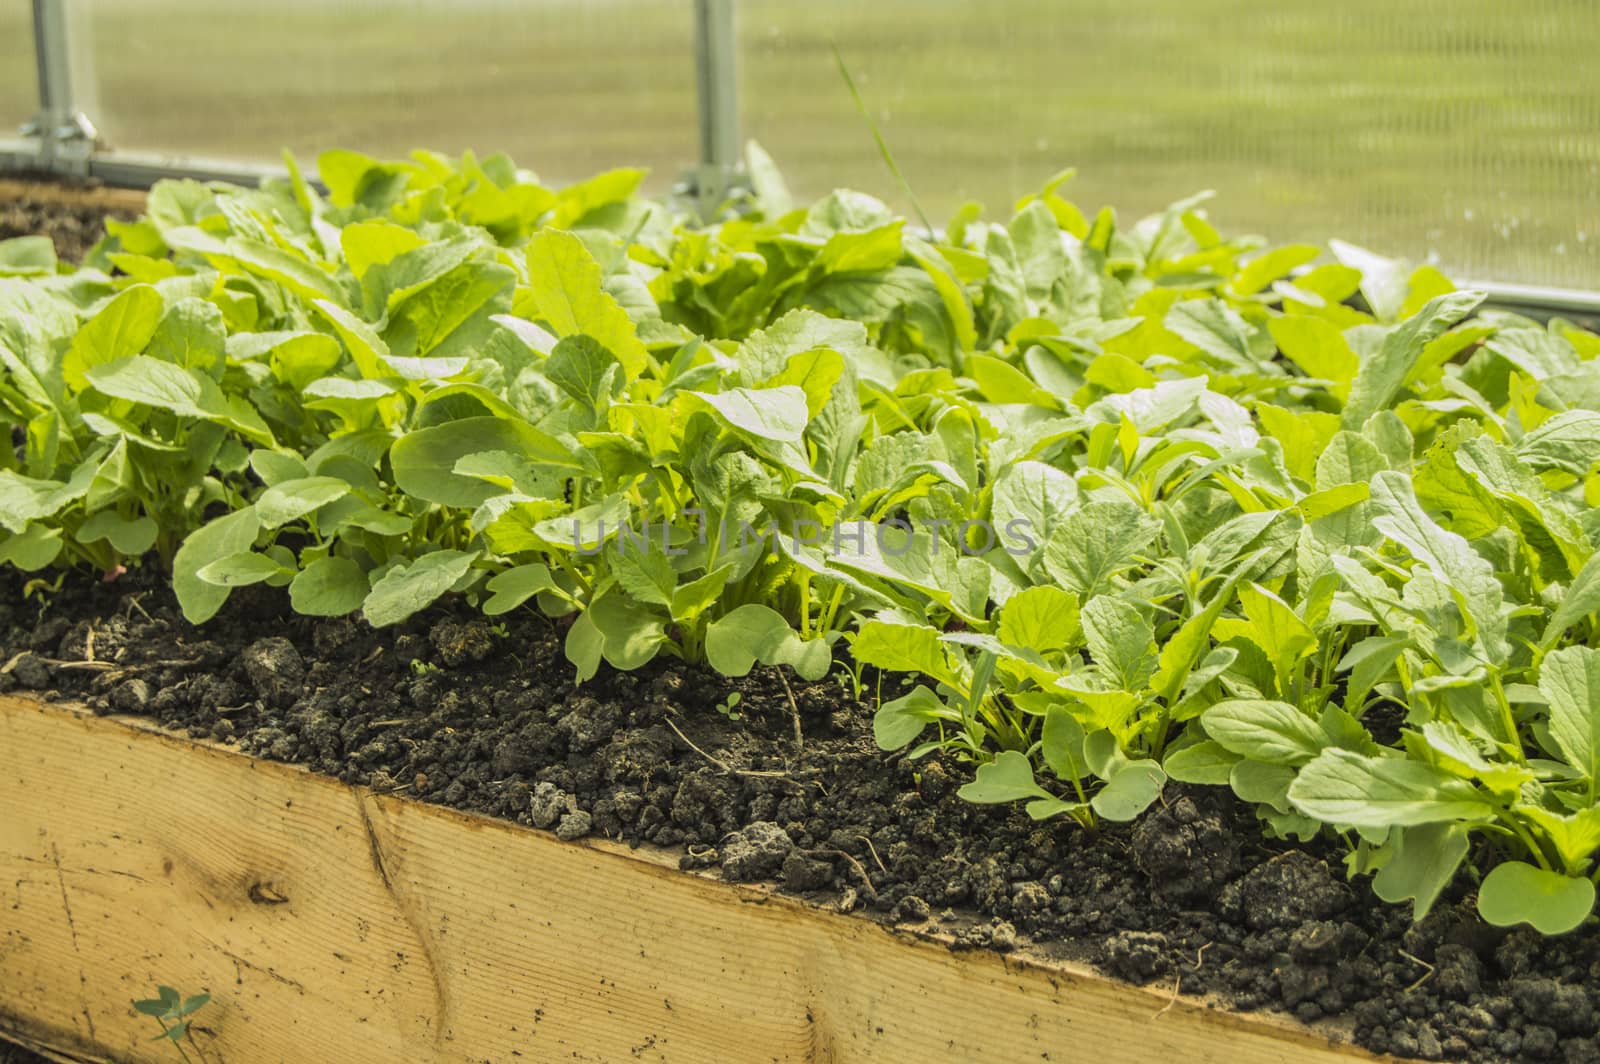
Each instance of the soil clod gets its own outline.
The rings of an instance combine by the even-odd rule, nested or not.
[[[242,658],[243,667],[256,694],[266,705],[281,708],[289,706],[300,697],[305,677],[305,668],[300,654],[288,639],[281,637],[270,637],[256,641],[245,648]]]
[[[722,856],[722,879],[733,882],[746,882],[776,878],[783,869],[786,861],[795,845],[782,827],[769,821],[757,821],[724,838],[719,848]]]

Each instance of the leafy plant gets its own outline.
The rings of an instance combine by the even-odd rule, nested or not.
[[[0,454],[0,560],[28,573],[164,566],[188,620],[204,624],[240,585],[282,587],[295,611],[394,625],[452,595],[496,618],[526,608],[560,621],[578,680],[672,655],[740,677],[760,663],[820,679],[841,663],[857,694],[875,690],[878,745],[912,759],[938,752],[971,768],[962,795],[1085,824],[1136,817],[1170,781],[1229,787],[1276,837],[1340,837],[1352,872],[1422,916],[1459,873],[1469,876],[1485,919],[1561,932],[1588,917],[1600,868],[1596,749],[1600,631],[1600,338],[1560,318],[1544,324],[1490,309],[1431,267],[1413,269],[1344,244],[1274,246],[1217,232],[1199,195],[1136,222],[1074,204],[1065,170],[998,219],[967,206],[936,234],[856,191],[795,207],[766,155],[751,146],[755,190],[714,218],[638,196],[642,171],[620,169],[556,190],[502,157],[322,155],[322,195],[298,170],[254,190],[165,181],[138,222],[115,223],[84,265],[0,278],[0,421],[14,445]]]
[[[161,1034],[152,1040],[169,1042],[181,1059],[188,1062],[192,1059],[184,1047],[185,1040],[194,1049],[196,1057],[203,1061],[205,1057],[194,1040],[190,1029],[193,1015],[210,1002],[209,992],[184,998],[176,989],[164,985],[157,988],[157,998],[133,1001],[133,1007],[139,1013],[152,1017],[161,1028]]]

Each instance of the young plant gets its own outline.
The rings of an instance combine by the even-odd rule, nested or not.
[[[161,1029],[161,1033],[152,1040],[168,1042],[181,1059],[187,1062],[198,1060],[202,1062],[207,1059],[195,1041],[191,1030],[192,1016],[211,1001],[210,993],[203,993],[185,998],[174,987],[158,986],[157,998],[132,1001],[134,1009],[141,1014],[152,1017]],[[184,1047],[186,1042],[196,1055],[192,1058]]]

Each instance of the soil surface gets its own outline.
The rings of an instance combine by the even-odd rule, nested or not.
[[[70,581],[42,602],[10,571],[0,582],[0,687],[80,700],[100,711],[144,714],[192,735],[233,742],[254,755],[306,764],[349,782],[514,820],[570,839],[592,834],[680,849],[685,868],[717,868],[727,880],[768,880],[825,906],[910,925],[940,926],[956,935],[956,948],[1021,949],[1086,960],[1123,979],[1223,997],[1242,1008],[1277,1008],[1307,1021],[1337,1020],[1366,1048],[1410,1057],[1478,1061],[1600,1061],[1600,937],[1595,921],[1560,939],[1486,926],[1474,915],[1470,882],[1458,881],[1423,923],[1413,926],[1408,909],[1379,903],[1366,881],[1348,882],[1337,845],[1292,846],[1264,839],[1251,812],[1221,789],[1169,786],[1162,802],[1138,822],[1089,832],[1061,822],[1033,823],[1016,808],[971,806],[955,795],[969,770],[932,758],[915,764],[882,755],[871,741],[870,710],[835,679],[809,685],[769,669],[735,681],[668,659],[574,687],[557,625],[533,614],[510,615],[494,627],[472,612],[439,610],[379,632],[356,620],[313,620],[290,615],[281,592],[236,591],[222,616],[198,631],[183,622],[167,589],[135,572],[114,583]],[[899,693],[885,677],[882,697]]]
[[[105,234],[105,218],[110,217],[126,220],[138,216],[136,211],[105,202],[94,186],[62,186],[46,178],[33,187],[16,182],[6,182],[6,195],[0,195],[0,241],[20,236],[45,235],[52,237],[59,260],[78,263]]]

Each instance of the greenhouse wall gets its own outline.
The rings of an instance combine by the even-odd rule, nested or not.
[[[708,91],[736,95],[742,130],[772,153],[801,197],[847,183],[911,208],[841,77],[836,48],[916,196],[936,225],[969,200],[998,214],[1067,166],[1079,172],[1067,192],[1083,206],[1143,213],[1205,188],[1217,193],[1208,210],[1225,230],[1251,229],[1281,240],[1344,238],[1392,255],[1436,262],[1459,277],[1593,290],[1600,271],[1600,12],[1586,0],[1430,0],[1266,7],[1237,0],[1159,0],[1132,6],[1109,0],[893,0],[796,4],[770,0],[459,0],[453,3],[297,0],[66,0],[91,61],[78,82],[110,151],[274,164],[284,148],[306,157],[333,145],[389,156],[423,145],[443,151],[506,152],[553,183],[624,165],[650,168],[649,190],[665,191],[699,160],[695,19],[718,11],[737,21],[738,78],[710,81]],[[0,121],[20,125],[37,107],[28,1],[0,1]]]

